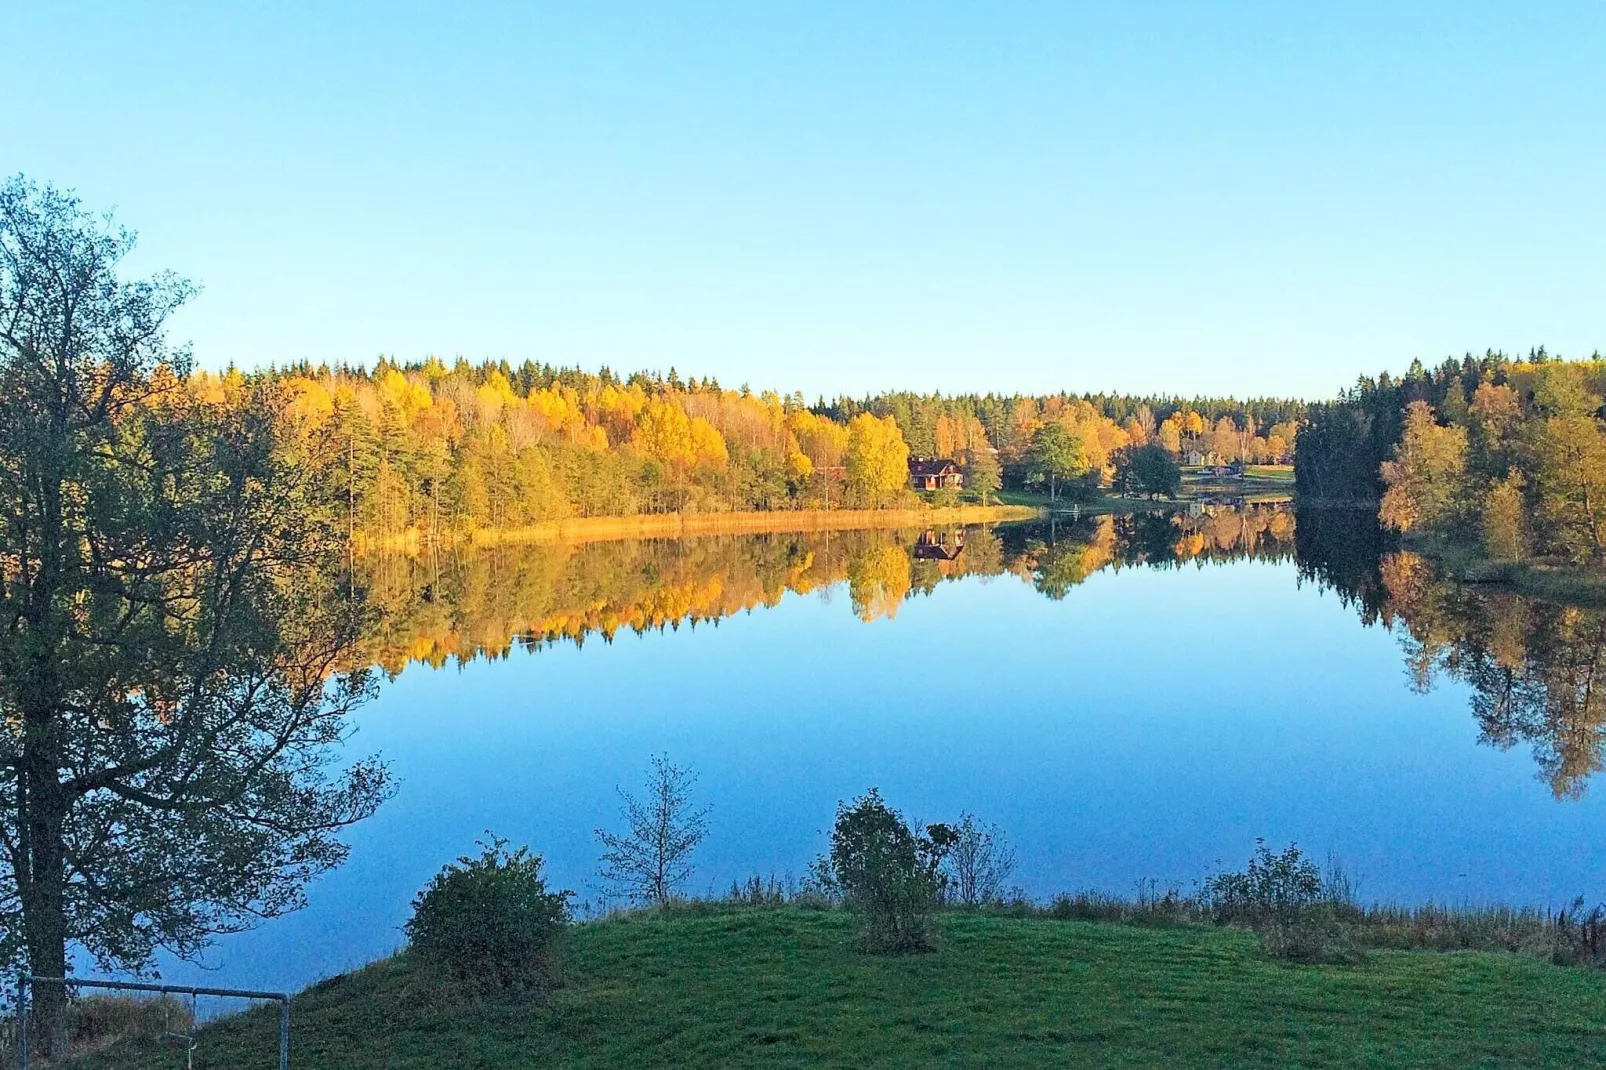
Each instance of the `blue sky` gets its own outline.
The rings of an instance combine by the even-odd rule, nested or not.
[[[467,356],[660,369],[825,395],[885,388],[1217,392],[1328,396],[1361,373],[1493,346],[1581,354],[1606,345],[1606,5],[1578,4],[867,4],[277,5],[5,3],[7,54],[0,75],[0,168],[71,187],[141,231],[137,268],[174,267],[206,287],[174,325],[206,364]]]

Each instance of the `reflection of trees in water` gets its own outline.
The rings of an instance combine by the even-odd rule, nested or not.
[[[1235,510],[1222,509],[1191,514],[1154,512],[1122,516],[1100,516],[1070,523],[1058,522],[1018,529],[1016,548],[1005,567],[1033,584],[1039,592],[1052,599],[1064,598],[1072,588],[1106,567],[1141,566],[1163,568],[1244,559],[1281,560],[1291,555],[1295,515],[1287,508],[1271,506],[1251,507]]]
[[[392,673],[415,661],[441,667],[450,660],[505,656],[514,646],[534,648],[562,640],[581,644],[589,637],[713,623],[738,612],[775,604],[786,592],[805,593],[845,582],[854,614],[866,621],[893,617],[906,599],[930,593],[948,579],[1015,574],[1049,597],[1062,598],[1072,587],[1104,568],[1126,565],[1173,567],[1187,561],[1225,560],[1240,556],[1285,557],[1292,547],[1293,517],[1289,510],[1264,507],[1191,516],[1159,514],[945,531],[863,531],[712,536],[568,544],[553,542],[418,557],[382,556],[366,562],[369,597],[380,607],[379,622],[369,638],[369,656]]]
[[[1299,513],[1296,540],[1301,577],[1333,590],[1369,624],[1381,623],[1400,635],[1413,687],[1426,692],[1440,676],[1464,682],[1472,688],[1471,708],[1486,744],[1506,749],[1524,743],[1532,748],[1540,775],[1559,799],[1582,796],[1589,777],[1606,765],[1606,704],[1598,690],[1606,671],[1606,611],[1558,605],[1483,586],[1458,584],[1439,577],[1424,557],[1399,550],[1368,511],[1325,509]]]
[[[1333,590],[1345,605],[1356,609],[1365,624],[1388,623],[1388,598],[1379,570],[1381,560],[1397,541],[1383,531],[1377,521],[1376,509],[1338,508],[1298,509],[1295,536],[1296,558],[1301,582],[1313,582],[1321,588]]]
[[[1398,552],[1370,512],[1334,509],[1301,512],[1264,506],[1197,513],[1151,513],[940,531],[864,531],[712,536],[580,544],[542,543],[422,557],[378,557],[367,562],[370,595],[380,608],[379,623],[369,637],[369,657],[393,673],[414,661],[438,666],[558,642],[584,643],[589,637],[712,624],[739,612],[776,604],[787,592],[804,594],[845,584],[853,613],[867,622],[895,616],[904,602],[961,576],[1015,576],[1048,598],[1060,599],[1101,570],[1128,567],[1167,568],[1248,559],[1297,561],[1301,579],[1332,590],[1368,624],[1381,623],[1401,634],[1415,686],[1425,689],[1442,674],[1472,685],[1472,708],[1487,743],[1501,747],[1532,745],[1543,776],[1559,797],[1575,797],[1606,760],[1606,714],[1595,683],[1606,667],[1606,612],[1563,607],[1442,581],[1417,556]]]
[[[851,602],[856,613],[867,622],[883,617],[892,619],[911,588],[911,558],[902,545],[883,545],[870,548],[850,559],[847,572]]]
[[[1558,798],[1580,798],[1589,777],[1606,765],[1606,704],[1598,689],[1606,670],[1606,613],[1533,600],[1510,593],[1451,583],[1437,578],[1428,562],[1413,553],[1399,552],[1385,556],[1380,568],[1393,610],[1405,625],[1403,641],[1415,685],[1426,690],[1440,674],[1468,683],[1473,689],[1472,708],[1486,743],[1505,749],[1522,743],[1531,744],[1541,775]]]

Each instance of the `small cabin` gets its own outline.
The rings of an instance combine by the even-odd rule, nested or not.
[[[925,491],[932,491],[944,488],[963,488],[963,475],[958,465],[951,459],[940,459],[911,457],[908,462],[911,486],[916,490]]]

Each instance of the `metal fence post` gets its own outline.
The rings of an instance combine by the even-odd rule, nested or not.
[[[290,999],[288,995],[280,996],[280,1018],[279,1025],[280,1039],[280,1070],[288,1070],[289,1064]]]
[[[19,984],[17,1002],[19,1049],[19,1070],[27,1070],[29,1061],[28,1042],[28,985],[30,978],[28,973],[24,972],[19,975]]]

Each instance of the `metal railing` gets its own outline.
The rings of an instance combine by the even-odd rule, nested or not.
[[[28,995],[32,984],[57,984],[66,987],[81,987],[195,997],[210,996],[276,1001],[279,1005],[279,1070],[289,1070],[289,1054],[290,995],[285,993],[220,988],[58,977],[45,977],[23,972],[19,977],[17,1000],[17,1022],[19,1070],[29,1070],[28,1035]]]

